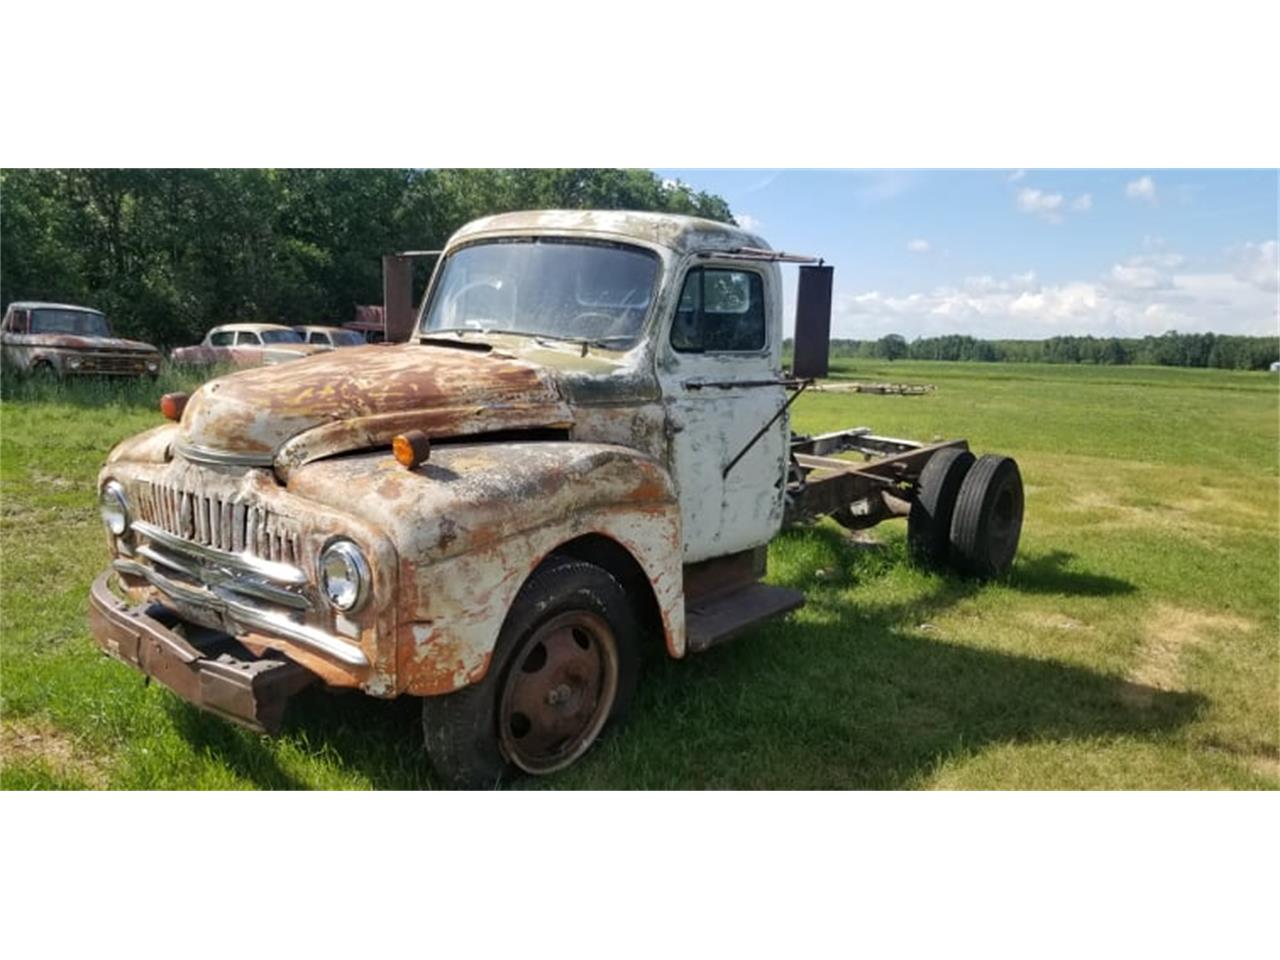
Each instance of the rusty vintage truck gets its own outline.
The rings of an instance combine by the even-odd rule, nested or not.
[[[92,586],[92,628],[101,647],[201,707],[268,733],[278,729],[288,698],[311,681],[381,697],[421,697],[426,753],[442,780],[458,786],[492,785],[515,773],[548,774],[575,762],[628,706],[646,652],[686,658],[803,604],[800,592],[764,583],[766,547],[785,524],[829,516],[854,529],[905,516],[911,553],[923,562],[982,577],[1001,576],[1011,565],[1021,530],[1023,495],[1017,464],[1006,456],[973,457],[963,439],[926,445],[854,428],[819,436],[792,435],[787,410],[806,382],[784,372],[781,263],[811,259],[773,251],[756,235],[718,222],[658,214],[546,211],[492,216],[459,229],[440,256],[407,343],[333,351],[276,367],[238,372],[161,402],[170,421],[115,446],[98,480],[111,564]]]
[[[9,305],[0,324],[0,352],[6,365],[38,375],[59,376],[148,376],[156,380],[160,371],[160,353],[156,347],[147,343],[115,337],[106,316],[98,310],[75,305],[28,301],[17,301]]]

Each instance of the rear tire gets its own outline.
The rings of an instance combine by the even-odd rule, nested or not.
[[[639,671],[640,628],[625,592],[616,579],[600,566],[556,555],[530,577],[515,599],[497,640],[490,669],[478,683],[453,693],[423,699],[424,744],[435,772],[450,786],[466,789],[492,788],[519,772],[542,776],[566,768],[587,752],[607,726],[621,718],[633,698]]]
[[[1023,484],[1016,461],[1008,457],[989,454],[979,458],[965,478],[960,490],[951,524],[951,563],[960,573],[984,579],[998,578],[1007,574],[1013,563],[1020,537],[1024,505]]]
[[[975,462],[975,456],[967,450],[949,448],[939,451],[930,458],[921,472],[908,520],[908,551],[914,563],[927,568],[938,569],[944,566],[948,558],[953,515],[962,484]]]

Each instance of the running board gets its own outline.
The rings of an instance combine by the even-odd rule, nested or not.
[[[801,591],[757,583],[753,583],[740,589],[699,599],[686,610],[687,650],[697,653],[735,637],[744,631],[768,619],[785,614],[803,605],[806,599]]]

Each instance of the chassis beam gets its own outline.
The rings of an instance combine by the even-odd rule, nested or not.
[[[889,517],[906,515],[914,498],[914,487],[926,463],[937,452],[950,448],[968,449],[968,442],[962,439],[927,445],[891,438],[876,437],[863,428],[817,438],[800,438],[792,445],[793,478],[788,487],[785,523],[801,523],[846,510],[846,517],[860,527],[871,526]],[[858,462],[807,452],[816,449],[824,453],[854,450],[874,459]]]

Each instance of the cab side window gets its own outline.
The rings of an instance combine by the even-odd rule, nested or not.
[[[317,331],[312,331],[309,335],[308,342],[312,344],[328,345],[329,341],[324,333]]]
[[[687,273],[672,328],[671,341],[673,348],[680,352],[752,352],[762,350],[767,344],[762,276],[751,271],[699,267]]]
[[[262,343],[257,333],[249,331],[240,331],[237,335],[237,346],[256,346]]]
[[[224,331],[211,334],[209,338],[209,342],[210,346],[219,347],[228,347],[232,345],[235,333]]]

